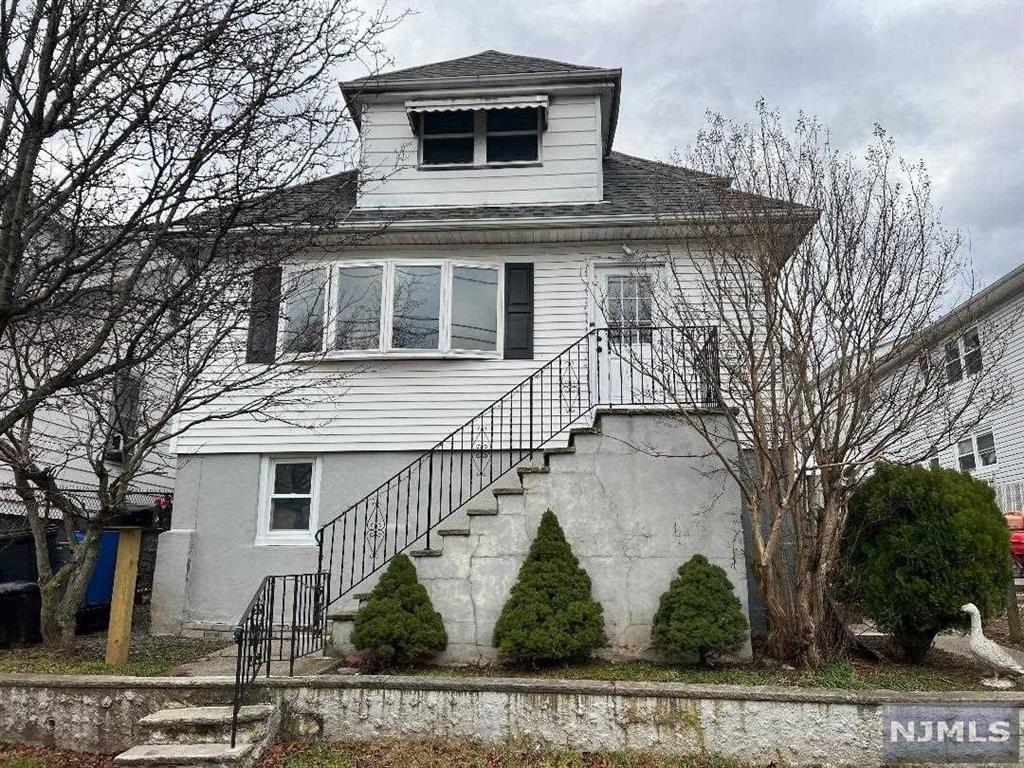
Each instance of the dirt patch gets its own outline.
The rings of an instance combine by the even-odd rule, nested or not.
[[[113,755],[75,752],[34,746],[13,746],[0,744],[0,768],[114,768]]]

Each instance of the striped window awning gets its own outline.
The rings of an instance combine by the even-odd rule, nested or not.
[[[532,96],[506,96],[410,100],[405,103],[406,111],[414,132],[418,132],[419,121],[417,115],[429,112],[467,111],[505,109],[536,108],[542,109],[543,124],[546,129],[547,120],[548,96],[544,95]]]

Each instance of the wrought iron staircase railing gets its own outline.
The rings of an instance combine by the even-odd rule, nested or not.
[[[431,551],[432,531],[500,478],[599,406],[675,406],[714,408],[720,404],[718,330],[711,326],[653,327],[595,328],[535,370],[532,374],[317,530],[318,564],[315,573],[266,577],[235,630],[238,655],[234,706],[236,715],[246,691],[265,667],[269,676],[271,661],[288,659],[291,671],[296,658],[321,649],[326,625],[326,609],[389,563],[395,555],[419,545]],[[295,595],[287,599],[289,583]]]

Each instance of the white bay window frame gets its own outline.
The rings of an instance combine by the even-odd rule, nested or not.
[[[437,358],[502,359],[504,352],[504,316],[505,272],[503,263],[486,263],[447,259],[367,259],[325,262],[320,267],[328,271],[322,344],[320,353],[288,353],[283,348],[278,350],[282,356],[296,358],[319,355],[327,359],[428,359]],[[441,268],[439,335],[439,348],[414,349],[395,347],[393,343],[395,268],[403,266],[432,266]],[[378,346],[374,349],[344,350],[335,348],[335,323],[338,317],[337,288],[341,269],[352,267],[379,267],[383,268]],[[455,268],[490,269],[496,273],[495,305],[496,335],[494,350],[462,349],[452,347],[453,276]],[[319,265],[307,264],[288,268],[303,272]],[[283,342],[284,326],[283,321],[279,331],[279,347]]]

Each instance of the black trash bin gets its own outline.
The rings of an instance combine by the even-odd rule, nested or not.
[[[4,617],[0,624],[0,647],[7,647],[38,642],[40,638],[39,626],[40,604],[40,596],[38,586],[34,581],[11,581],[0,583],[0,616]]]

